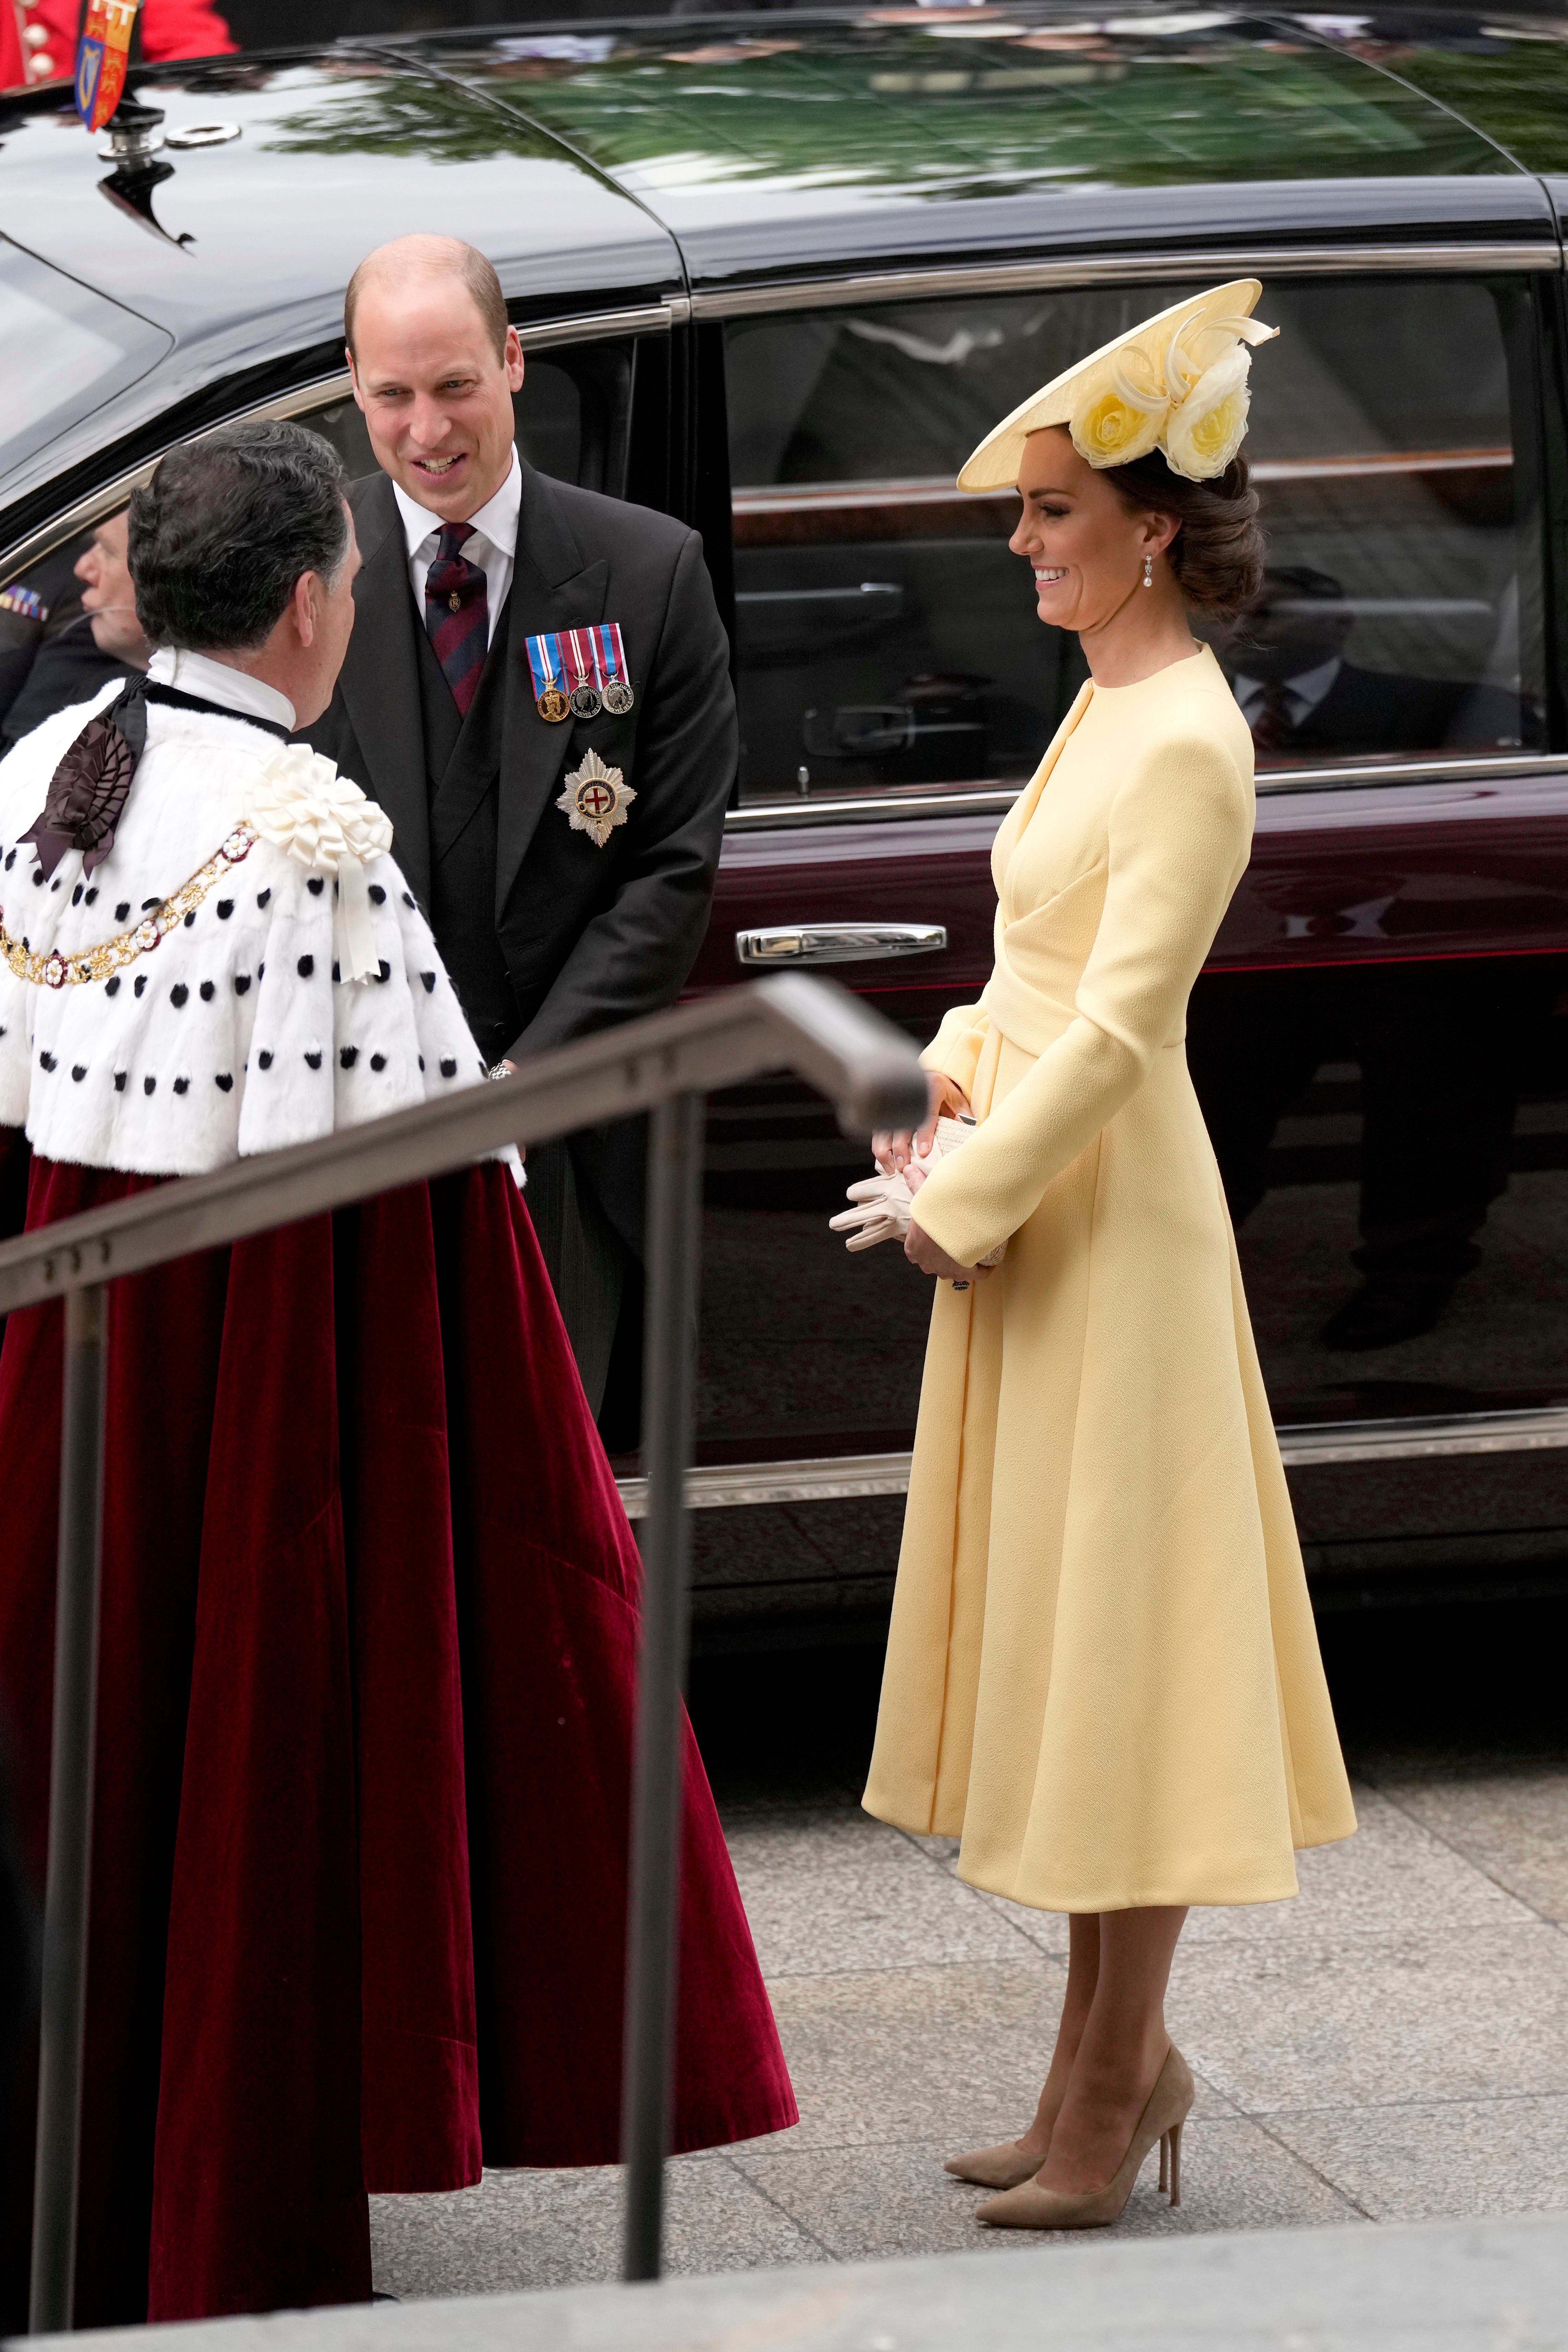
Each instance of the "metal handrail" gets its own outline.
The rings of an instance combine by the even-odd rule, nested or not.
[[[629,2281],[659,2275],[673,2072],[681,1775],[681,1702],[687,1641],[689,1561],[684,1488],[691,1423],[703,1099],[708,1090],[786,1068],[830,1098],[847,1132],[913,1125],[926,1109],[927,1086],[912,1046],[896,1029],[834,984],[802,973],[774,976],[540,1055],[503,1081],[205,1175],[172,1181],[113,1204],[35,1230],[0,1246],[0,1313],[63,1297],[66,1311],[56,1648],[29,2330],[54,2333],[72,2326],[89,1916],[104,1454],[106,1286],[114,1279],[449,1171],[508,1143],[539,1142],[584,1126],[650,1109],[648,1295],[645,1366],[644,1600],[634,1769],[621,2144],[627,2181],[623,2273]]]

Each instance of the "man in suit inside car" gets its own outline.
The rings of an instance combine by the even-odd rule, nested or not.
[[[1344,660],[1343,650],[1356,618],[1337,579],[1310,566],[1275,566],[1266,571],[1262,596],[1236,626],[1223,654],[1232,688],[1258,751],[1300,758],[1438,751],[1444,748],[1490,751],[1520,743],[1521,713],[1517,698],[1489,686],[1364,670]]]
[[[513,404],[525,367],[493,268],[475,249],[443,236],[409,236],[378,249],[358,267],[346,293],[345,331],[353,388],[381,470],[351,492],[361,556],[353,638],[332,705],[309,738],[380,803],[395,827],[395,853],[425,907],[483,1054],[494,1069],[672,1003],[696,958],[707,919],[739,745],[727,643],[696,533],[670,518],[540,475],[515,449]],[[637,1441],[605,1393],[634,1384],[641,1313],[642,1129],[626,1123],[531,1151],[528,1198],[592,1406],[614,1443]]]

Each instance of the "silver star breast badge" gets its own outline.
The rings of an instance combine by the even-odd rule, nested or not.
[[[597,846],[605,846],[613,829],[626,823],[626,807],[637,795],[625,782],[620,769],[605,766],[595,751],[589,750],[580,766],[566,775],[566,787],[554,804],[567,815],[572,828],[587,833]]]

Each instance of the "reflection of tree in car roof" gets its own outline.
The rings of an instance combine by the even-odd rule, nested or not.
[[[1180,182],[1480,173],[1497,169],[1497,152],[1460,121],[1326,47],[1258,49],[1224,29],[1089,37],[1080,63],[1043,64],[1033,35],[978,39],[965,27],[897,32],[841,23],[814,25],[798,38],[670,52],[668,34],[623,36],[615,54],[597,62],[541,50],[526,38],[442,54],[447,70],[568,141],[610,173],[648,189],[780,176],[796,186],[906,183],[987,195],[1076,182],[1138,187]],[[511,150],[505,114],[479,118],[453,87],[446,105],[431,86],[390,74],[368,85],[353,111],[295,115],[279,142],[296,150],[411,152],[429,139],[447,160]]]

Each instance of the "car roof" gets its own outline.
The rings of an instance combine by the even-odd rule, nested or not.
[[[1229,10],[1131,9],[1093,23],[1053,6],[889,6],[843,13],[627,22],[613,28],[427,37],[416,53],[475,90],[501,95],[645,203],[678,236],[695,288],[775,271],[1038,246],[1166,245],[1194,238],[1448,229],[1462,222],[1547,220],[1550,209],[1513,153],[1464,116],[1462,81],[1429,19],[1258,17]],[[1524,44],[1521,89],[1568,51]],[[1398,68],[1410,52],[1431,62],[1432,92]],[[1476,53],[1510,52],[1513,37],[1500,30]],[[1324,28],[1384,26],[1376,43]]]
[[[16,244],[168,331],[174,349],[100,422],[100,441],[184,408],[219,377],[257,385],[338,365],[342,286],[371,246],[416,226],[449,231],[488,250],[520,315],[652,303],[686,290],[719,305],[740,284],[1018,255],[1241,251],[1299,242],[1556,238],[1552,205],[1535,173],[1568,164],[1568,40],[1532,19],[1444,23],[1429,16],[1326,18],[1143,8],[1091,22],[1038,0],[982,5],[796,10],[438,33],[140,69],[137,95],[163,110],[169,133],[220,120],[240,128],[230,142],[160,155],[164,176],[127,201],[57,87],[0,104],[0,227]],[[76,429],[58,447],[62,467],[88,449]]]

